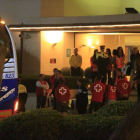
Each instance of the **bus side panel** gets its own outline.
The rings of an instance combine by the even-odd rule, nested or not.
[[[12,113],[14,110],[14,103],[16,100],[18,96],[18,79],[3,79],[2,82],[1,90],[0,105],[0,110],[5,110],[12,109]]]

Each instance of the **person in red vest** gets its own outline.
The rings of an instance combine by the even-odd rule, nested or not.
[[[62,113],[62,114],[66,115],[68,108],[68,102],[70,98],[70,91],[68,87],[64,85],[64,81],[65,80],[61,79],[59,81],[59,85],[60,86],[56,87],[55,91],[56,105],[56,109],[57,111]]]
[[[116,86],[117,84],[121,79],[125,79],[127,82],[127,77],[125,77],[125,76],[122,72],[120,68],[119,67],[116,71],[116,76],[117,74],[115,84]]]
[[[40,108],[45,108],[46,100],[47,89],[49,89],[49,85],[48,84],[44,79],[44,74],[40,74],[39,77],[39,79],[36,83],[36,90],[37,102],[37,106],[38,110]]]
[[[116,92],[116,88],[114,79],[112,78],[110,78],[108,84],[106,91],[106,99],[108,104],[112,103],[112,102],[116,101],[117,96]]]
[[[117,55],[116,60],[117,68],[121,68],[120,69],[124,66],[125,58],[125,57],[122,47],[118,47],[117,50]]]
[[[132,91],[131,85],[130,82],[125,80],[126,79],[120,79],[122,80],[118,81],[117,86],[117,100],[120,100],[118,101],[123,100],[128,100],[129,98],[129,96]]]
[[[105,85],[101,82],[102,78],[103,77],[99,75],[98,77],[97,75],[97,82],[93,83],[91,87],[91,91],[92,95],[91,102],[89,108],[89,113],[91,114],[93,109],[93,107],[95,112],[102,107],[102,104],[105,91]]]
[[[90,58],[91,68],[92,84],[94,81],[94,80],[98,73],[97,64],[96,53],[98,53],[98,49],[95,49],[94,52],[93,56]]]
[[[54,86],[54,82],[56,78],[56,74],[58,70],[59,69],[55,68],[54,67],[53,72],[54,73],[50,78],[51,89],[53,90]]]

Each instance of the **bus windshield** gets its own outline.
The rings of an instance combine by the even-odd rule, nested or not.
[[[0,48],[1,46],[6,47],[6,55],[5,59],[6,57],[5,62],[6,62],[11,58],[13,58],[13,53],[11,41],[7,30],[6,29],[6,28],[4,24],[0,24]]]

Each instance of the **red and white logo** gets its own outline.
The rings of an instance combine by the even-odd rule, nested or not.
[[[95,85],[94,90],[96,90],[96,92],[100,92],[102,90],[102,86],[99,85],[101,84],[96,84],[96,87]]]
[[[116,92],[116,87],[111,86],[111,88],[110,88],[112,92]]]
[[[125,89],[128,89],[128,85],[129,84],[125,83],[121,86]]]
[[[62,86],[59,90],[59,92],[61,95],[65,95],[67,91],[68,90],[63,87]]]

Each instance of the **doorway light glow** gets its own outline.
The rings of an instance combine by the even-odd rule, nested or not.
[[[59,31],[45,31],[45,35],[44,33],[46,41],[50,43],[56,43],[60,42],[60,41],[62,38],[63,32]]]

